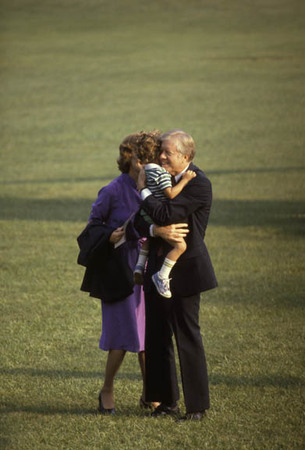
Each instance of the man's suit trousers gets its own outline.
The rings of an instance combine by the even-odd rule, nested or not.
[[[179,391],[176,371],[174,346],[172,337],[175,336],[180,366],[181,378],[186,409],[187,413],[203,411],[209,408],[209,393],[207,369],[205,355],[200,331],[199,320],[200,293],[187,297],[180,297],[176,295],[169,299],[160,296],[153,287],[146,294],[146,372],[147,376],[146,401],[160,401],[170,406],[175,404],[179,398]]]

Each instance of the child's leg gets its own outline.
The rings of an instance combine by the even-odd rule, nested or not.
[[[147,258],[149,250],[149,239],[146,239],[142,244],[141,249],[139,253],[138,260],[136,266],[140,266],[144,269]]]
[[[175,262],[177,261],[180,256],[184,253],[187,247],[186,244],[185,240],[183,238],[183,242],[176,243],[178,242],[173,243],[172,241],[170,242],[173,247],[173,249],[169,251],[169,252],[166,257],[171,260]]]
[[[169,251],[167,255],[159,272],[159,276],[162,278],[169,278],[169,275],[176,262],[181,255],[185,252],[186,248],[186,243],[184,239],[183,238],[183,242],[175,243],[171,241],[169,242],[173,247],[173,249]]]
[[[138,258],[134,271],[134,283],[137,284],[143,284],[143,273],[147,258],[149,249],[149,241],[147,238],[147,240],[143,242]]]
[[[172,294],[170,290],[170,283],[169,275],[177,260],[186,249],[186,244],[184,240],[180,243],[175,243],[171,241],[167,241],[174,247],[167,255],[159,272],[152,275],[152,280],[157,290],[160,295],[166,298],[171,298]]]

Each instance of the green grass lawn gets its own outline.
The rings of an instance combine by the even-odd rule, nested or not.
[[[181,449],[304,449],[304,348],[305,248],[304,241],[305,207],[304,113],[305,5],[302,0],[157,0],[153,2],[134,0],[1,0],[1,54],[1,173],[0,214],[1,240],[1,448],[14,449]],[[213,184],[214,202],[206,240],[217,272],[219,288],[202,296],[200,319],[210,375],[211,408],[204,422],[178,425],[173,420],[153,420],[137,406],[142,385],[136,355],[127,355],[115,385],[117,416],[103,417],[96,415],[97,397],[103,378],[106,354],[98,349],[101,322],[99,301],[79,291],[84,269],[76,264],[78,250],[76,238],[85,225],[97,191],[119,173],[115,165],[120,141],[135,130],[158,128],[164,131],[180,127],[193,135],[197,145],[196,163],[207,172]]]

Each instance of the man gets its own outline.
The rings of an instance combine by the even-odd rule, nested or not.
[[[143,201],[141,206],[152,219],[154,223],[161,226],[187,222],[189,231],[185,239],[188,248],[178,260],[171,271],[171,283],[172,299],[166,299],[159,294],[152,280],[152,275],[159,271],[165,256],[169,249],[169,244],[158,237],[151,239],[147,268],[144,283],[146,303],[146,401],[161,402],[159,407],[152,413],[153,418],[162,415],[175,415],[179,412],[177,403],[179,395],[172,335],[174,334],[176,340],[186,411],[185,420],[200,420],[209,406],[209,391],[207,370],[199,323],[200,293],[218,286],[207,249],[203,241],[211,207],[212,196],[211,183],[202,171],[192,163],[195,153],[195,145],[192,137],[181,130],[173,130],[161,135],[161,146],[160,163],[178,182],[185,170],[192,170],[197,174],[175,199],[162,202],[155,198],[145,186],[145,179],[140,176],[137,184]],[[148,237],[147,227],[138,215],[135,220],[135,227]],[[150,227],[150,235],[154,233],[159,234],[158,227]]]

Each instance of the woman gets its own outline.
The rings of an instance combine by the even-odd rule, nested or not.
[[[141,167],[141,161],[157,148],[158,144],[159,131],[134,133],[126,137],[120,145],[120,154],[118,160],[118,168],[123,173],[101,189],[95,202],[92,206],[89,223],[102,224],[106,227],[107,246],[118,254],[121,261],[127,261],[132,274],[138,257],[140,242],[136,239],[126,241],[114,251],[114,245],[124,236],[123,224],[129,217],[139,209],[141,200],[136,184]],[[100,340],[100,348],[108,352],[104,383],[99,395],[99,411],[103,414],[114,414],[114,378],[122,362],[127,351],[137,353],[143,379],[143,391],[140,400],[140,406],[149,408],[155,405],[145,401],[145,357],[144,350],[145,328],[145,313],[144,296],[141,286],[132,286],[133,293],[118,301],[112,302],[105,301],[104,295],[100,296],[94,292],[92,278],[87,269],[81,290],[90,291],[92,296],[102,298],[102,332]],[[122,285],[119,274],[116,282],[112,284],[115,288]],[[94,277],[100,277],[97,273],[102,273],[96,271]],[[107,294],[109,298],[109,288]]]

